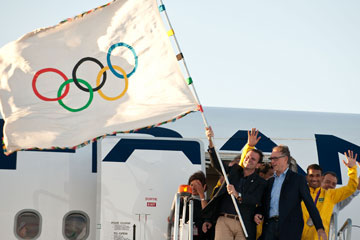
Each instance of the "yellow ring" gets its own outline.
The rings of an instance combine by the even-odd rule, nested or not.
[[[104,99],[109,101],[113,101],[118,99],[122,97],[126,92],[128,88],[128,79],[126,73],[121,67],[114,65],[112,65],[113,68],[119,71],[123,74],[125,82],[125,87],[121,94],[115,97],[109,97],[104,94],[101,90],[100,88],[98,91],[99,95]],[[96,86],[99,86],[100,82],[102,76],[105,71],[109,70],[109,66],[105,66],[107,67],[102,68],[98,74],[96,81]]]

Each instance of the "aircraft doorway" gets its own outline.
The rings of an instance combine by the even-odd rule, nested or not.
[[[161,239],[166,239],[167,225],[167,220],[174,194],[177,190],[179,185],[186,184],[189,176],[194,172],[205,169],[203,147],[200,141],[191,139],[149,138],[131,138],[109,137],[102,140],[98,147],[98,163],[99,168],[98,181],[98,228],[97,239],[105,240],[110,239],[142,240]]]

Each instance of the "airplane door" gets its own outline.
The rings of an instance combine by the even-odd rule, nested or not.
[[[97,239],[106,240],[112,239],[117,240],[143,240],[166,239],[167,227],[167,220],[175,193],[181,184],[186,184],[190,175],[199,170],[205,170],[204,157],[204,149],[201,142],[193,139],[171,138],[134,138],[106,137],[98,146],[98,174],[98,220]]]

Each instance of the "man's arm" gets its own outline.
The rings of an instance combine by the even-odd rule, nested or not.
[[[341,210],[345,208],[355,197],[359,195],[360,191],[360,190],[357,189],[353,194],[344,200],[338,203],[337,204],[338,209]],[[360,184],[358,185],[359,187],[360,185]]]
[[[255,212],[254,220],[258,225],[264,219],[266,211],[268,213],[269,213],[269,209],[265,209],[267,208],[265,207],[267,202],[268,196],[271,192],[272,188],[272,183],[274,180],[273,178],[268,180],[267,179],[265,189],[262,197],[261,204],[257,206]]]
[[[211,166],[221,175],[223,175],[219,162],[219,161],[215,152],[215,150],[214,148],[210,148],[208,149],[210,160]],[[227,164],[223,164],[223,166],[225,170],[226,173],[230,172],[229,171],[229,166],[228,168]]]
[[[347,185],[336,189],[330,189],[328,190],[332,199],[334,203],[337,203],[342,201],[351,196],[355,191],[358,186],[357,169],[356,161],[357,155],[356,153],[354,157],[354,152],[349,150],[348,153],[344,153],[347,160],[347,162],[346,163],[343,159],[343,163],[348,167],[348,170],[349,180]]]
[[[247,204],[251,205],[258,206],[260,205],[267,185],[267,182],[263,179],[259,177],[258,179],[253,180],[251,181],[256,181],[252,184],[257,184],[252,187],[256,186],[256,191],[251,192],[251,194],[245,194],[242,196],[238,194],[240,193],[236,191],[235,187],[231,184],[230,183],[227,187],[228,193],[233,195],[237,199],[239,203]]]
[[[261,138],[262,137],[258,137],[258,135],[259,131],[254,128],[252,128],[251,131],[248,131],[248,141],[244,148],[242,152],[241,159],[239,165],[242,167],[244,167],[243,163],[246,155],[250,150],[255,148],[256,144],[258,143]]]
[[[212,138],[214,135],[212,130],[210,126],[209,128],[206,128],[206,135],[209,141],[209,146],[208,150],[210,159],[211,166],[216,169],[217,172],[221,175],[223,175],[218,158],[216,153],[215,152],[214,146],[212,142]],[[226,174],[229,170],[229,167],[225,164],[223,164]]]
[[[337,204],[338,209],[341,210],[349,204],[352,200],[354,198],[359,195],[360,191],[360,175],[358,178],[358,185],[356,191],[349,197],[342,201],[338,203]]]

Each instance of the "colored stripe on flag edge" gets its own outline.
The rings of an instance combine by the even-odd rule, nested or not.
[[[95,8],[84,12],[75,16],[72,18],[68,18],[60,22],[59,25],[69,21],[73,21],[74,20],[77,18],[79,18],[83,17],[88,14],[95,11],[103,8],[110,5],[111,4],[116,1],[118,0],[114,0],[110,2],[101,6]]]
[[[67,22],[70,22],[75,20],[75,19],[84,17],[84,16],[101,9],[106,7],[117,1],[118,0],[113,0],[113,1],[90,10],[86,11],[71,18],[68,18],[64,20],[53,26],[37,29],[32,32],[30,32],[21,37],[19,40],[24,39],[33,35],[59,26]]]
[[[179,119],[180,119],[193,112],[199,111],[199,109],[195,111],[193,110],[192,110],[178,116],[170,120],[165,121],[160,123],[140,128],[127,131],[117,131],[113,132],[110,134],[105,134],[101,136],[92,139],[78,145],[71,147],[55,147],[55,146],[48,148],[35,148],[21,149],[13,150],[15,151],[9,153],[6,148],[4,141],[4,136],[2,139],[2,147],[5,155],[7,156],[14,152],[20,151],[33,150],[39,150],[39,151],[52,149],[50,150],[62,149],[62,150],[66,149],[70,149],[75,150],[79,148],[83,147],[91,143],[104,138],[107,136],[112,136],[118,133],[134,133],[140,130],[144,129],[148,129],[162,125],[166,124],[167,123],[174,122]]]

